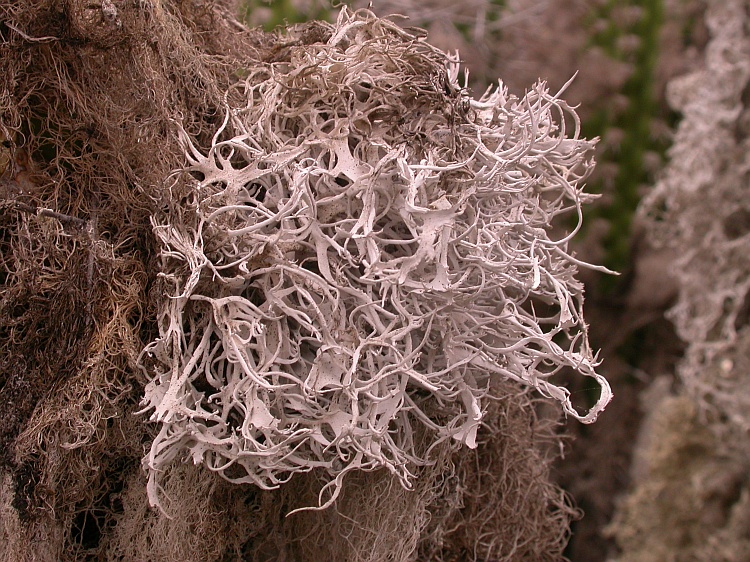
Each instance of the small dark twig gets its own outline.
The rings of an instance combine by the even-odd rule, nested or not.
[[[87,280],[86,325],[89,326],[93,324],[94,320],[94,295],[96,267],[96,251],[95,243],[98,239],[98,197],[96,197],[93,204],[90,221],[88,221],[88,232],[91,242],[91,246],[89,250],[87,269]]]
[[[45,208],[38,208],[28,204],[16,201],[15,206],[20,210],[27,213],[40,215],[56,219],[64,225],[69,226],[73,226],[79,228],[83,228],[87,225],[87,221],[82,219],[64,214]]]

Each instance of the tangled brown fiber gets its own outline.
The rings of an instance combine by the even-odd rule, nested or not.
[[[347,476],[334,506],[321,512],[305,510],[285,516],[296,509],[314,504],[326,482],[325,473],[301,473],[275,491],[252,488],[238,494],[238,487],[191,463],[176,465],[166,472],[163,483],[165,513],[150,509],[143,491],[147,481],[142,473],[131,474],[122,497],[123,509],[103,549],[107,560],[159,560],[163,561],[240,560],[259,562],[274,560],[342,560],[360,562],[399,560],[438,562],[450,560],[561,561],[571,519],[578,516],[563,493],[549,481],[549,459],[542,453],[546,442],[557,447],[554,426],[537,418],[527,392],[507,384],[496,392],[507,392],[506,399],[491,403],[488,419],[493,420],[479,431],[477,448],[469,452],[456,444],[444,443],[430,466],[418,467],[413,490],[405,491],[396,476],[384,469],[368,472],[356,471]],[[429,434],[424,433],[420,447],[429,446]]]
[[[533,386],[562,403],[567,413],[590,422],[610,398],[586,342],[581,288],[564,241],[548,240],[543,222],[581,207],[590,143],[560,129],[575,114],[540,84],[522,101],[491,92],[473,107],[456,82],[454,62],[418,37],[366,12],[344,14],[337,25],[308,24],[278,36],[245,30],[220,2],[148,0],[4,0],[0,2],[0,342],[0,560],[180,560],[443,560],[455,555],[478,559],[560,559],[572,510],[548,477],[543,442],[555,439],[554,430],[537,419],[533,402],[517,383]],[[515,240],[508,251],[491,255],[495,268],[509,267],[503,282],[492,277],[492,294],[517,315],[494,336],[467,315],[453,327],[467,333],[452,362],[444,362],[434,332],[394,321],[399,314],[385,292],[376,315],[357,303],[373,275],[433,282],[426,302],[439,302],[442,282],[456,284],[446,267],[454,256],[427,247],[450,229],[448,211],[476,190],[484,194],[477,216],[488,222],[496,207],[487,184],[470,185],[481,174],[513,180],[503,200],[519,222],[493,234]],[[248,410],[205,368],[183,385],[171,380],[174,365],[185,367],[183,351],[222,368],[222,375],[245,376],[226,344],[259,337],[254,325],[237,316],[231,336],[215,331],[210,308],[222,298],[228,312],[263,306],[248,288],[256,275],[273,282],[272,264],[301,284],[281,285],[275,296],[284,314],[262,317],[285,333],[298,351],[273,357],[275,371],[302,384],[317,371],[320,395],[282,405],[294,392],[264,393],[269,417],[292,413],[301,429],[261,470],[252,454],[233,459],[236,447],[273,442],[288,429],[264,418],[262,408]],[[308,140],[294,146],[298,124],[307,122],[322,138],[344,125],[346,93],[320,95],[344,76],[363,78],[369,63],[380,78],[368,94],[375,100],[401,99],[407,113],[379,112],[374,105],[353,124],[361,137],[393,143],[392,132],[408,133],[400,160],[375,143],[352,154],[345,137],[335,148]],[[360,364],[372,379],[357,388],[368,416],[352,417],[356,402],[332,378],[341,368],[356,371],[345,337],[340,350],[322,350],[318,320],[340,314],[318,298],[326,276],[346,279],[340,311],[353,312],[351,330],[388,327],[376,353],[372,341]],[[382,195],[346,192],[369,172],[342,160],[347,154],[386,173],[416,174],[430,185],[429,197],[418,190],[408,198],[412,215],[422,206],[441,219],[417,237],[402,228],[383,233]],[[551,379],[561,368],[573,368],[601,383],[603,395],[593,411],[580,413]],[[225,246],[223,237],[285,207],[292,210],[282,219],[285,235],[262,250],[251,236]],[[320,229],[333,246],[321,250],[295,234],[305,225],[300,200],[329,220]],[[505,170],[490,164],[503,142],[498,123],[509,115],[519,119]],[[285,193],[305,168],[321,192],[311,199]],[[252,105],[277,87],[284,89],[278,113],[254,116]],[[510,341],[502,369],[488,378],[486,354]],[[337,400],[351,423],[344,432],[340,418],[310,438]],[[226,395],[227,414],[194,423],[201,405],[215,404]],[[474,266],[461,300],[472,301],[485,283]],[[360,49],[356,67],[335,66],[341,45]],[[216,277],[179,261],[203,253],[208,257]],[[494,242],[465,234],[476,262]],[[187,431],[227,431],[210,447]],[[459,128],[485,131],[478,142],[451,136]],[[163,511],[150,508],[141,463],[150,471],[151,503],[161,502]],[[329,510],[293,512],[339,496]],[[255,137],[277,152],[256,159]],[[342,207],[362,217],[361,224],[338,216]],[[180,299],[181,284],[194,277],[197,283]],[[249,161],[261,173],[242,182]],[[374,261],[373,244],[393,261]],[[405,217],[418,231],[430,221]],[[543,170],[556,174],[552,185],[540,180]],[[485,510],[485,493],[493,495],[494,509]],[[524,192],[535,194],[529,207],[520,201]],[[141,413],[156,410],[156,427]],[[200,244],[191,238],[206,225]],[[550,314],[538,320],[533,306]],[[520,176],[511,169],[525,158]],[[467,121],[470,110],[483,124]],[[471,169],[458,165],[470,155]],[[449,313],[428,322],[447,322]],[[385,76],[396,60],[397,74]]]
[[[452,456],[451,472],[442,474],[442,487],[432,500],[430,507],[431,518],[424,532],[420,545],[421,560],[448,560],[451,554],[460,560],[477,560],[510,562],[519,560],[558,561],[568,541],[570,522],[582,516],[571,504],[570,498],[550,481],[550,466],[560,446],[554,422],[537,418],[528,391],[520,391],[509,385],[502,385],[496,390],[503,398],[490,402],[485,423],[479,434],[477,448],[472,451],[460,450]]]
[[[0,186],[0,282],[3,286],[0,313],[0,364],[2,471],[13,476],[12,503],[23,524],[26,548],[1,552],[4,560],[38,559],[37,521],[47,521],[59,530],[50,559],[79,559],[89,534],[103,533],[109,519],[111,494],[121,486],[127,468],[137,465],[147,428],[131,416],[141,391],[134,364],[149,330],[148,289],[151,249],[149,217],[161,203],[163,178],[183,160],[178,145],[171,140],[170,120],[180,114],[185,127],[200,137],[201,131],[216,128],[211,117],[221,105],[234,69],[257,58],[258,35],[230,27],[232,20],[221,6],[211,3],[92,2],[68,1],[0,2],[0,131],[3,168]]]

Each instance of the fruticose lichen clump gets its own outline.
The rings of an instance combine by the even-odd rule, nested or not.
[[[582,284],[574,278],[579,263],[566,249],[578,227],[562,229],[575,218],[580,226],[582,204],[590,199],[581,186],[592,166],[592,141],[580,139],[576,112],[541,82],[519,99],[500,84],[475,101],[458,83],[458,61],[433,48],[420,37],[366,11],[342,10],[335,25],[316,23],[292,29],[273,59],[250,70],[232,90],[211,146],[202,147],[176,122],[188,162],[173,174],[173,196],[166,210],[152,219],[161,250],[161,277],[166,294],[159,311],[159,335],[141,354],[140,363],[150,379],[142,404],[161,428],[146,458],[151,503],[159,504],[159,471],[185,455],[230,480],[272,489],[299,472],[322,469],[329,479],[319,498],[322,506],[335,500],[346,472],[386,467],[408,488],[415,467],[430,462],[431,446],[452,439],[474,448],[493,380],[510,379],[530,386],[559,402],[566,413],[586,423],[593,421],[612,397],[607,382],[597,374],[582,315]],[[601,389],[597,402],[584,414],[574,408],[568,391],[552,379],[564,369],[594,379]],[[427,447],[416,437],[418,425],[431,436]]]

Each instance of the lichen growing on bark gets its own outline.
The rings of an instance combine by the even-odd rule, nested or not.
[[[368,12],[342,10],[336,25],[317,24],[291,34],[292,45],[281,60],[252,69],[231,95],[245,102],[228,106],[210,146],[201,149],[179,128],[188,163],[173,176],[175,194],[168,213],[153,217],[155,234],[161,245],[161,275],[168,292],[160,307],[159,336],[141,355],[152,377],[143,402],[161,427],[145,463],[151,473],[150,498],[158,504],[158,472],[184,454],[233,481],[274,488],[295,473],[320,468],[329,471],[332,489],[320,498],[325,506],[334,500],[346,472],[386,467],[410,487],[414,467],[430,462],[429,455],[416,451],[414,425],[426,425],[436,445],[449,437],[473,448],[494,377],[521,382],[560,402],[565,413],[587,423],[594,421],[611,397],[607,382],[597,374],[582,315],[582,286],[574,277],[578,261],[567,253],[567,243],[577,229],[554,240],[550,230],[565,215],[581,220],[581,204],[590,199],[581,189],[591,167],[591,142],[580,138],[576,113],[541,83],[519,100],[501,85],[474,101],[458,86],[458,64],[417,37]],[[594,379],[602,389],[591,411],[578,413],[566,388],[553,379],[564,368]],[[307,45],[303,39],[312,32],[323,41]]]
[[[575,510],[549,476],[550,456],[559,450],[559,435],[537,405],[543,395],[588,422],[608,401],[607,383],[596,374],[581,314],[582,288],[574,276],[578,261],[565,250],[571,231],[552,239],[556,218],[566,213],[579,220],[591,143],[578,138],[574,112],[541,84],[518,100],[501,88],[473,101],[457,84],[455,63],[417,36],[369,13],[343,12],[338,25],[312,23],[277,35],[247,30],[218,2],[33,0],[0,3],[0,102],[2,121],[0,372],[4,455],[0,460],[0,560],[206,560],[326,559],[367,560],[465,558],[559,560]],[[564,367],[601,382],[601,397],[592,412],[578,412],[554,377]],[[152,500],[165,511],[149,509],[142,463],[145,450]],[[292,512],[324,503],[339,492],[337,504],[322,512]]]

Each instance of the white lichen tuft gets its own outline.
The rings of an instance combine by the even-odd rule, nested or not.
[[[459,87],[457,62],[390,22],[366,12],[343,9],[336,24],[298,29],[276,60],[253,70],[227,99],[245,99],[244,105],[230,105],[210,147],[203,150],[180,128],[189,163],[175,175],[175,191],[189,192],[153,223],[161,247],[162,275],[172,290],[160,309],[159,337],[145,349],[140,361],[151,377],[143,403],[161,428],[144,462],[150,474],[149,497],[157,505],[159,470],[186,455],[230,480],[272,489],[302,470],[325,469],[331,479],[320,495],[321,506],[331,504],[347,471],[388,467],[408,488],[414,467],[428,462],[429,448],[416,442],[415,426],[422,425],[437,443],[452,438],[474,448],[492,378],[517,380],[558,401],[566,413],[588,424],[611,400],[609,385],[596,371],[582,315],[582,285],[574,277],[579,262],[568,253],[566,244],[578,226],[552,240],[552,227],[581,224],[582,182],[592,166],[591,141],[580,139],[576,112],[540,83],[519,100],[502,86],[474,101]],[[577,412],[566,389],[551,379],[565,369],[596,380],[601,396],[587,413]]]
[[[669,153],[671,160],[662,177],[641,204],[640,211],[652,241],[665,247],[676,256],[669,273],[678,287],[677,300],[667,316],[673,321],[678,335],[688,345],[677,371],[688,393],[714,421],[711,428],[721,433],[730,432],[734,437],[723,436],[722,443],[747,450],[747,437],[750,432],[750,395],[737,389],[745,388],[750,380],[746,366],[750,341],[748,329],[750,306],[750,205],[748,201],[747,179],[750,169],[746,155],[750,146],[750,40],[747,27],[750,22],[745,3],[739,0],[707,2],[706,23],[711,35],[702,67],[669,83],[667,92],[671,106],[684,115]]]

